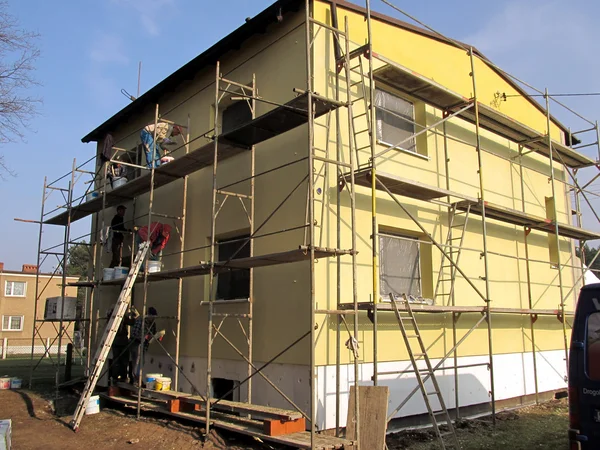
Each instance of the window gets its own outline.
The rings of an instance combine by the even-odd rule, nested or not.
[[[422,295],[421,286],[420,252],[419,243],[415,238],[396,236],[388,234],[379,234],[379,250],[380,254],[379,275],[380,294],[385,300],[389,299],[390,292],[396,296],[404,294],[418,297]]]
[[[376,118],[376,125],[377,139],[382,143],[415,153],[417,152],[415,138],[410,136],[415,135],[415,122],[414,103],[379,89],[376,89],[375,94]]]
[[[221,300],[248,299],[250,292],[250,269],[243,269],[241,270],[233,270],[219,273],[217,277],[217,292],[216,299]],[[240,248],[245,242],[244,238],[248,238],[249,234],[229,239],[219,241],[218,250],[218,260],[223,261],[248,257],[250,256],[250,245],[248,241],[241,249]]]
[[[235,380],[231,380],[222,378],[211,378],[212,390],[212,398],[227,400],[232,401],[239,401],[240,397],[239,393],[240,382]]]
[[[23,331],[23,326],[24,316],[2,316],[2,331]]]
[[[12,281],[6,281],[5,288],[5,296],[14,297],[24,297],[26,294],[26,282]]]
[[[600,381],[600,312],[589,314],[587,324],[587,353],[586,358],[587,374],[589,378],[596,381]]]
[[[234,101],[230,106],[223,110],[222,117],[222,134],[236,129],[248,122],[252,120],[252,113],[247,101],[243,100]]]

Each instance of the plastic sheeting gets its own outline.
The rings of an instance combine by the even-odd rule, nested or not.
[[[391,235],[379,234],[379,277],[380,293],[384,299],[387,299],[390,293],[400,297],[403,293],[409,296],[421,297],[421,286],[420,259],[419,244],[417,240],[396,237]]]
[[[377,139],[387,144],[396,145],[410,137],[415,133],[414,118],[414,108],[413,103],[381,90],[375,90],[376,121]],[[416,143],[414,137],[398,147],[409,151],[416,152]]]

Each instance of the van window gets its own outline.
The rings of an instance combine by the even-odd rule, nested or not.
[[[589,378],[595,381],[600,381],[600,312],[589,314],[587,324],[587,370]]]

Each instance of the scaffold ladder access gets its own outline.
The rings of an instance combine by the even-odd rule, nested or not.
[[[121,325],[124,316],[130,303],[132,290],[136,279],[146,256],[149,246],[148,242],[143,242],[140,246],[133,265],[128,275],[124,285],[105,330],[94,359],[93,368],[83,391],[70,425],[73,430],[77,431],[86,409],[89,400],[98,381],[118,330]]]
[[[397,305],[397,301],[391,293],[390,296],[390,301],[393,307],[414,371],[417,382],[422,395],[437,438],[442,449],[450,448],[461,449],[458,440],[442,394],[418,327],[417,322],[406,295],[403,295],[403,301],[406,306],[406,311],[407,317],[403,317]],[[440,406],[440,410],[434,410],[429,397],[436,397]],[[445,421],[449,431],[441,431],[439,421]],[[425,383],[430,379],[433,386],[433,391],[428,391]],[[417,365],[419,360],[425,361],[425,368],[421,368]],[[414,340],[417,340],[416,352],[413,350],[414,346]]]

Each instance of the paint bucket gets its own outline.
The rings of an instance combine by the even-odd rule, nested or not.
[[[96,414],[100,412],[100,403],[99,396],[97,395],[95,396],[91,396],[86,407],[85,414],[88,415]]]
[[[145,375],[145,380],[146,388],[150,390],[155,390],[156,388],[156,380],[158,377],[162,377],[162,373],[156,373],[152,374],[153,373]]]
[[[115,272],[114,268],[104,268],[103,271],[103,281],[109,281],[114,279]]]
[[[171,390],[171,378],[169,377],[157,377],[156,380],[156,390],[159,391],[167,391]]]
[[[99,192],[90,192],[86,194],[86,202],[87,202],[91,201],[97,198],[99,198]]]
[[[22,381],[20,378],[14,377],[15,378],[11,378],[11,382],[10,387],[12,389],[21,389],[22,385]]]
[[[151,273],[156,273],[161,271],[162,265],[161,261],[148,261],[148,272]]]
[[[7,377],[4,377],[0,378],[0,390],[5,390],[10,389],[11,385],[11,378]]]
[[[118,266],[114,268],[114,280],[126,278],[129,272],[129,267]]]
[[[114,177],[112,181],[112,188],[113,190],[118,188],[126,184],[128,180],[127,179],[126,177]]]

